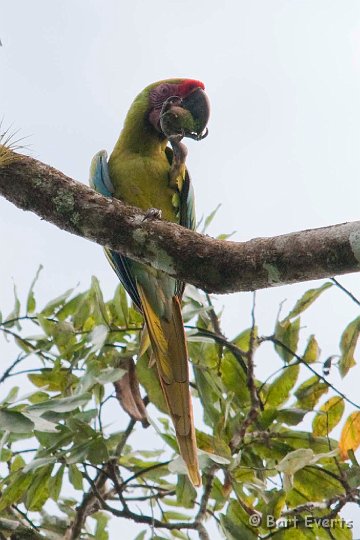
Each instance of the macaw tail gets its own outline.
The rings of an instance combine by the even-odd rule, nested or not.
[[[144,288],[138,283],[138,289],[153,351],[155,357],[160,381],[174,425],[181,455],[187,466],[190,479],[194,486],[201,486],[201,478],[199,470],[195,432],[189,384],[188,356],[180,303],[178,297],[174,296],[167,300],[166,315],[161,317],[156,314],[147,298]]]

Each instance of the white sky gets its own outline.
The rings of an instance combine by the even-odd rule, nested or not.
[[[184,76],[204,80],[212,106],[209,138],[200,143],[190,142],[188,163],[196,191],[198,216],[209,213],[221,201],[222,206],[210,231],[213,235],[237,230],[236,239],[243,240],[359,219],[360,181],[360,3],[355,0],[344,2],[332,0],[222,0],[161,0],[124,2],[117,0],[33,0],[26,2],[0,0],[0,116],[4,114],[4,123],[20,129],[20,134],[26,136],[33,156],[58,168],[78,180],[87,182],[89,163],[93,154],[101,148],[112,149],[132,99],[147,83],[174,76]],[[92,273],[98,276],[107,296],[112,294],[117,282],[98,246],[60,231],[31,214],[24,213],[0,199],[0,255],[0,309],[7,313],[11,308],[13,279],[22,293],[26,290],[40,263],[45,266],[36,293],[43,302],[79,282],[81,287],[88,287]],[[325,357],[337,353],[340,331],[358,313],[355,305],[335,289],[327,293],[303,318],[304,338],[312,331],[317,335]],[[279,303],[286,298],[288,308],[312,283],[261,291],[257,297],[257,317],[262,333],[271,334]],[[248,325],[251,297],[246,293],[219,298],[218,306],[225,305],[224,329],[230,337]],[[333,373],[330,379],[356,401],[360,401],[358,382],[360,375],[358,365],[343,382]],[[342,277],[340,281],[360,296],[360,275]],[[271,372],[266,351],[258,359],[258,376]],[[345,517],[354,519],[355,530],[360,537],[360,513],[350,509]],[[127,525],[122,530],[122,540],[130,540],[135,536],[133,527]]]

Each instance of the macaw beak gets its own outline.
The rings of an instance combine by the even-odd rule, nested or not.
[[[199,140],[203,138],[208,134],[204,135],[205,129],[207,125],[209,119],[210,113],[210,106],[208,98],[206,94],[202,88],[197,88],[185,98],[182,101],[182,107],[188,111],[189,111],[191,115],[194,120],[194,124],[193,135],[197,135],[194,137],[190,134],[185,134],[185,136],[189,136],[195,138]]]
[[[206,126],[209,119],[210,111],[210,107],[208,98],[205,92],[201,88],[197,88],[184,98],[174,96],[167,99],[163,105],[160,115],[160,128],[164,135],[170,139],[172,137],[188,137],[196,140],[200,140],[206,137],[208,133]]]

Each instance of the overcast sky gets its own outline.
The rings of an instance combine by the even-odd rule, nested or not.
[[[128,108],[135,95],[150,82],[175,76],[203,79],[212,105],[209,138],[199,143],[190,140],[188,163],[196,192],[198,218],[222,204],[210,232],[215,235],[236,230],[235,239],[244,240],[359,219],[360,180],[360,2],[327,0],[141,0],[54,0],[0,1],[0,117],[4,115],[4,125],[19,129],[33,156],[56,167],[78,180],[86,183],[91,156],[102,147],[111,152]],[[0,199],[0,309],[5,313],[11,310],[13,280],[24,294],[40,263],[45,267],[36,291],[43,302],[78,283],[87,288],[92,274],[98,275],[106,295],[112,294],[117,282],[99,246],[63,232]],[[332,289],[303,318],[304,338],[313,331],[319,339],[323,359],[338,352],[339,335],[347,323],[359,313],[348,298]],[[257,296],[257,318],[262,334],[271,333],[280,301],[287,299],[287,309],[312,283],[261,291]],[[249,325],[251,297],[248,293],[219,298],[217,306],[225,305],[224,328],[229,338]],[[360,365],[355,367],[349,377],[341,382],[334,372],[330,380],[359,402]],[[360,297],[360,274],[341,278],[341,282]],[[266,365],[267,354],[258,357],[258,375],[272,372],[273,366]],[[356,520],[355,530],[360,537],[360,515],[351,508],[345,516]],[[133,527],[122,531],[122,540],[134,538]]]

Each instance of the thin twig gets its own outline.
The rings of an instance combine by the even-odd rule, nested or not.
[[[300,356],[295,352],[291,350],[288,346],[273,336],[270,336],[261,338],[262,341],[269,341],[283,348],[287,352],[292,355],[303,365],[329,387],[347,402],[356,408],[360,410],[360,405],[356,403],[350,399],[343,393],[339,390],[322,375],[321,375],[309,364]]]
[[[28,354],[24,355],[18,355],[17,359],[8,367],[0,378],[0,383],[4,382],[10,375],[11,377],[11,372],[16,365],[17,365],[23,360],[28,357]]]
[[[195,522],[180,522],[170,523],[164,522],[150,516],[135,513],[128,509],[119,510],[110,506],[104,499],[100,493],[94,481],[89,476],[85,474],[85,476],[90,485],[93,492],[101,505],[101,508],[111,513],[115,516],[122,518],[130,519],[137,523],[142,523],[147,524],[156,528],[161,528],[170,530],[189,529],[197,530],[199,533],[200,540],[208,540],[209,538],[205,529],[202,524],[199,524]]]
[[[341,290],[346,294],[359,306],[360,306],[360,301],[355,297],[353,293],[343,286],[338,280],[333,277],[329,279]]]
[[[77,508],[75,517],[65,533],[64,540],[74,540],[79,537],[86,519],[90,513],[95,501],[98,498],[93,487],[94,485],[98,493],[103,488],[109,476],[112,479],[110,468],[112,462],[107,462],[96,476],[95,481],[91,480],[85,471],[84,475],[89,481],[92,487],[88,492],[84,494],[82,501]],[[120,457],[128,438],[132,432],[135,425],[135,421],[131,420],[128,425],[115,451],[115,456]]]
[[[247,385],[250,395],[250,409],[239,429],[234,434],[230,442],[230,447],[233,453],[236,452],[243,439],[248,428],[255,422],[258,415],[261,403],[259,399],[255,381],[254,364],[254,355],[256,344],[256,337],[255,333],[256,329],[255,313],[256,301],[256,296],[254,291],[253,295],[252,318],[252,324],[249,343],[249,350],[247,354],[248,363],[247,366]]]

